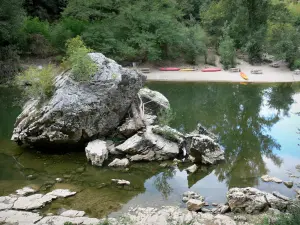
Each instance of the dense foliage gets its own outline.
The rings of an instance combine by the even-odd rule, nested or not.
[[[67,41],[79,35],[88,47],[105,54],[124,64],[134,61],[141,62],[157,62],[178,60],[193,64],[208,62],[208,49],[212,49],[220,54],[222,62],[226,64],[225,68],[234,66],[235,50],[242,52],[251,63],[260,62],[264,52],[275,56],[276,60],[286,60],[292,69],[300,68],[300,4],[295,1],[263,0],[157,0],[150,1],[143,0],[2,0],[0,4],[0,73],[1,80],[9,77],[19,71],[18,62],[19,56],[33,56],[41,58],[66,54],[66,45]]]

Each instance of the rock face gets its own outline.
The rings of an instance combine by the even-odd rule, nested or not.
[[[215,164],[219,162],[224,160],[224,153],[221,149],[221,148],[213,139],[208,136],[199,134],[190,134],[186,136],[187,147],[187,151],[195,158],[195,162],[198,163],[206,164],[210,165]]]
[[[286,211],[288,204],[291,204],[290,199],[277,193],[272,194],[260,191],[254,188],[233,188],[228,191],[227,195],[228,203],[230,207],[233,212],[245,212],[249,214],[256,214],[260,212],[266,211],[269,207],[275,209],[282,211]]]
[[[138,93],[144,103],[148,103],[146,104],[145,105],[145,110],[147,114],[156,115],[162,110],[171,108],[168,100],[165,96],[160,93],[156,91],[151,90],[147,88],[142,88]]]
[[[96,141],[89,142],[86,148],[85,147],[86,156],[89,161],[91,161],[92,165],[98,166],[102,166],[103,162],[108,158],[108,151],[107,146],[105,141],[98,140],[94,140]]]
[[[114,61],[99,53],[90,53],[89,55],[96,63],[98,67],[98,72],[93,76],[89,82],[81,83],[76,82],[70,78],[71,72],[57,76],[55,82],[55,90],[53,96],[46,102],[40,103],[36,100],[28,102],[19,116],[16,121],[12,137],[14,141],[31,145],[68,144],[76,144],[82,141],[86,141],[96,136],[106,136],[119,125],[124,118],[131,104],[144,84],[145,78],[141,73],[123,68]]]
[[[159,135],[153,133],[152,126],[148,126],[145,132],[140,136],[137,134],[130,138],[126,140],[122,145],[116,146],[116,150],[123,153],[123,154],[127,154],[131,155],[130,161],[144,161],[163,160],[172,159],[176,157],[179,153],[179,148],[177,143],[170,141]]]

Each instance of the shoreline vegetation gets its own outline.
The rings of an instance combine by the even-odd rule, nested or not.
[[[4,15],[0,30],[0,83],[10,80],[17,74],[24,71],[20,63],[20,58],[33,57],[42,59],[53,56],[55,63],[61,63],[67,54],[67,44],[70,39],[80,36],[86,46],[86,51],[100,52],[124,66],[130,65],[134,62],[141,64],[147,63],[161,65],[165,62],[175,62],[179,60],[190,65],[202,65],[206,64],[220,67],[227,69],[237,66],[238,57],[252,64],[256,64],[267,61],[268,63],[282,61],[286,62],[288,68],[292,70],[300,69],[300,11],[300,4],[294,1],[281,1],[273,0],[261,1],[239,0],[224,0],[216,1],[208,0],[197,2],[192,0],[178,1],[167,0],[161,1],[134,1],[124,0],[116,2],[112,0],[90,0],[82,2],[76,0],[62,1],[52,0],[34,5],[28,0],[3,0],[0,4],[0,15]]]

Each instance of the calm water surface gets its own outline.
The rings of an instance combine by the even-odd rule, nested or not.
[[[300,118],[297,114],[300,110],[300,90],[299,85],[284,84],[268,85],[241,85],[237,84],[147,83],[148,88],[160,91],[169,99],[176,116],[172,126],[183,132],[189,132],[195,129],[196,124],[200,122],[212,131],[220,136],[220,143],[225,149],[226,162],[213,167],[202,167],[196,174],[188,175],[183,169],[190,165],[185,164],[170,168],[161,168],[158,163],[146,163],[132,165],[129,171],[118,170],[105,167],[97,168],[90,166],[86,161],[84,152],[77,152],[65,154],[50,154],[42,153],[42,149],[34,150],[23,150],[10,141],[11,133],[15,119],[21,110],[15,103],[19,96],[18,92],[12,88],[0,88],[0,195],[6,195],[25,185],[34,185],[40,187],[42,192],[46,192],[55,188],[68,188],[78,191],[77,195],[68,199],[54,201],[44,212],[56,212],[60,207],[84,210],[90,215],[100,217],[110,214],[117,215],[133,206],[181,205],[181,195],[184,191],[191,190],[195,191],[206,197],[207,202],[225,203],[227,188],[252,186],[267,191],[278,191],[290,197],[295,197],[294,189],[300,180],[296,178],[289,178],[288,171],[296,175],[300,175],[295,169],[296,164],[300,164],[300,152],[298,128],[300,128]],[[289,189],[282,184],[265,183],[260,181],[260,177],[266,173],[284,180],[293,180],[295,184],[293,189]],[[112,178],[128,179],[132,184],[130,188],[124,189],[111,186],[110,182]],[[52,182],[58,177],[64,178],[64,182],[59,184]]]

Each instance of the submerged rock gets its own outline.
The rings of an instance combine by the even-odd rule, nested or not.
[[[190,199],[201,200],[199,201],[204,201],[204,197],[199,194],[195,193],[197,192],[190,191],[186,191],[188,192],[184,192],[183,195],[182,201],[185,202],[189,201]]]
[[[126,180],[118,179],[112,179],[111,181],[114,183],[118,184],[116,185],[125,186],[129,186],[130,184],[130,182]]]
[[[32,145],[42,145],[49,147],[54,144],[76,144],[85,141],[87,141],[96,136],[102,137],[107,135],[116,128],[124,118],[131,104],[144,84],[145,77],[139,72],[123,68],[114,61],[106,57],[100,53],[90,53],[89,55],[96,63],[98,67],[97,73],[87,82],[77,82],[72,79],[70,71],[56,77],[54,93],[50,99],[44,102],[39,102],[36,100],[29,101],[26,105],[16,121],[12,137],[15,142]]]
[[[283,181],[275,177],[272,177],[268,175],[264,175],[260,178],[265,182],[269,182],[282,183]]]
[[[74,218],[75,217],[82,217],[86,214],[85,213],[84,211],[70,210],[68,210],[63,212],[59,215],[61,216]]]
[[[195,158],[195,162],[205,164],[212,165],[224,160],[224,152],[222,151],[220,146],[211,138],[205,135],[200,135],[190,134],[186,136],[187,147],[187,151]]]
[[[91,161],[92,165],[98,166],[102,166],[103,162],[108,158],[108,150],[105,141],[98,140],[94,140],[96,141],[89,142],[86,148],[85,147],[86,156],[89,161]]]
[[[185,169],[187,172],[192,173],[196,172],[198,168],[199,167],[195,164]]]
[[[16,194],[18,195],[25,196],[29,194],[32,194],[36,192],[36,190],[30,187],[24,187],[24,188],[16,190]]]
[[[115,159],[107,166],[112,167],[125,167],[129,165],[129,160],[127,158],[121,159],[115,158],[117,159]]]
[[[283,182],[286,187],[291,188],[293,187],[294,183],[291,181],[285,181]]]

